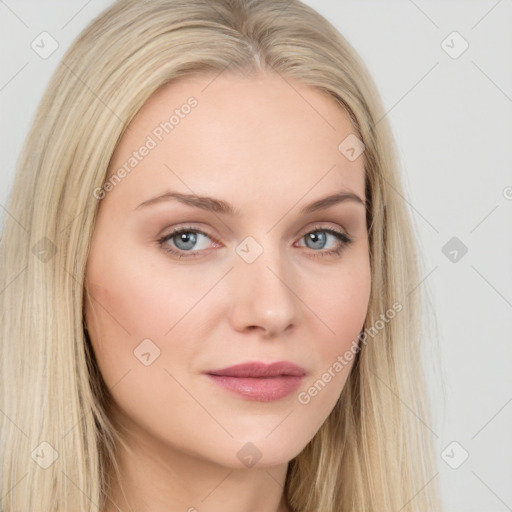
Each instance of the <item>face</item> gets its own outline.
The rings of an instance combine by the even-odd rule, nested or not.
[[[86,320],[93,349],[101,372],[116,404],[111,416],[129,433],[153,448],[158,456],[180,453],[231,468],[249,466],[251,456],[261,467],[285,463],[302,451],[334,408],[354,362],[343,354],[352,351],[366,317],[371,283],[365,205],[364,155],[350,159],[337,147],[350,134],[356,132],[343,109],[331,98],[310,87],[269,74],[247,77],[223,74],[190,77],[163,87],[139,111],[117,148],[109,168],[110,182],[94,195],[102,197],[86,270]],[[285,361],[303,369],[298,375],[285,366],[275,367],[278,376],[256,377],[252,366],[244,376],[213,376],[209,373],[246,362],[267,364]]]

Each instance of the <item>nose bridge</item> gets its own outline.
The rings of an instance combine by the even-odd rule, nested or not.
[[[235,271],[232,278],[233,288],[232,320],[237,329],[243,329],[260,327],[269,334],[277,334],[297,322],[298,308],[298,300],[293,291],[294,286],[292,272],[292,268],[286,260],[286,255],[277,244],[270,245],[271,237],[267,237],[264,246],[251,237],[247,237],[236,249]]]

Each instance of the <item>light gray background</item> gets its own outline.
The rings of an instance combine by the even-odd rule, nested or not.
[[[439,471],[433,478],[440,479],[446,511],[463,512],[500,512],[512,509],[512,269],[512,1],[437,1],[415,0],[376,1],[306,0],[336,26],[361,55],[377,83],[398,144],[408,204],[421,242],[423,265],[422,281],[411,285],[420,287],[430,297],[435,309],[429,320],[433,333],[428,346],[440,345],[441,375],[429,369],[430,388],[434,403],[434,420],[423,431],[436,440]],[[0,223],[8,215],[4,207],[23,140],[44,89],[61,56],[82,28],[111,2],[106,0],[30,1],[0,0],[0,141],[2,167],[0,173]],[[48,31],[60,46],[48,59],[42,59],[30,46],[42,31]],[[457,262],[443,247],[454,236],[467,247],[467,254],[457,253]],[[464,46],[463,38],[470,46],[458,58],[453,58]],[[466,453],[470,456],[456,470]]]

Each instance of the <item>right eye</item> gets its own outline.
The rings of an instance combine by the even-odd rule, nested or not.
[[[208,248],[208,243],[205,243],[205,239],[210,239],[210,236],[198,229],[189,227],[185,227],[176,229],[169,234],[159,239],[158,242],[162,249],[166,252],[172,254],[181,258],[194,257],[198,255],[198,253]],[[202,245],[202,247],[197,248],[197,244]],[[196,250],[191,250],[195,248],[196,247]]]

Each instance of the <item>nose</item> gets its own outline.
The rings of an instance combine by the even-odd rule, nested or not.
[[[230,320],[234,329],[240,332],[260,331],[262,336],[266,338],[274,337],[291,330],[298,322],[300,300],[294,288],[294,282],[291,275],[290,266],[278,255],[272,256],[266,250],[256,261],[249,263],[239,259],[236,263],[234,271],[230,277],[232,290],[231,298]]]

